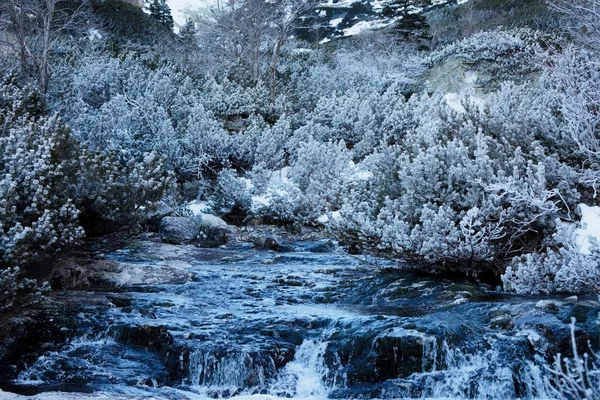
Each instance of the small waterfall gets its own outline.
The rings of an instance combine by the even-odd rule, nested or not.
[[[259,388],[264,387],[267,380],[276,374],[276,368],[273,359],[266,355],[217,348],[208,350],[204,349],[198,349],[190,354],[189,367],[189,377],[192,387],[202,388],[220,396],[228,396],[244,392],[251,393]]]
[[[324,357],[328,343],[320,341],[304,340],[297,350],[293,361],[289,362],[282,370],[270,390],[271,395],[282,397],[291,397],[301,399],[325,399],[330,389],[326,387],[324,382],[329,371],[324,361]]]
[[[423,372],[434,372],[437,370],[438,362],[438,343],[436,337],[423,337],[423,343],[422,368]]]
[[[20,373],[16,381],[20,384],[27,385],[45,384],[49,376],[53,376],[65,373],[60,369],[70,360],[69,355],[76,353],[84,353],[89,349],[106,348],[117,344],[113,336],[103,332],[93,335],[85,335],[75,338],[64,348],[57,351],[50,352],[38,358],[31,366]],[[92,365],[88,360],[82,358],[81,365]]]
[[[541,371],[545,362],[541,357],[537,359],[538,364],[520,359],[518,351],[510,354],[508,350],[514,350],[519,348],[519,344],[514,338],[502,337],[488,337],[489,348],[471,353],[467,350],[457,347],[452,348],[444,341],[443,346],[444,361],[447,366],[443,372],[443,378],[431,383],[425,394],[429,397],[439,397],[448,396],[456,398],[495,399],[518,398],[548,398],[543,381],[540,377]]]
[[[423,372],[414,374],[407,378],[393,382],[382,391],[382,398],[391,399],[426,398],[457,399],[546,399],[551,398],[546,391],[543,376],[546,363],[542,356],[534,356],[533,360],[518,354],[520,343],[513,337],[499,336],[501,337],[488,337],[488,343],[471,347],[459,346],[451,346],[445,340],[438,346],[435,340],[423,342]]]
[[[151,285],[124,293],[87,292],[89,304],[79,308],[66,328],[73,340],[36,350],[35,358],[27,353],[29,364],[9,378],[14,388],[25,391],[76,391],[113,394],[119,398],[211,399],[260,400],[390,399],[397,400],[424,398],[453,399],[516,399],[531,400],[552,398],[545,385],[549,376],[547,359],[560,343],[561,326],[568,333],[568,327],[558,318],[572,311],[570,303],[560,305],[560,313],[538,307],[539,300],[480,294],[461,304],[454,304],[453,296],[465,286],[429,278],[357,266],[337,253],[300,253],[280,259],[277,264],[262,264],[265,252],[217,250],[230,261],[202,261],[189,268],[200,277],[184,284]],[[500,327],[492,323],[498,314],[512,323]],[[595,317],[597,310],[584,304],[576,305]],[[143,259],[143,263],[156,264],[155,258]],[[195,255],[198,249],[191,248],[185,251]]]
[[[237,396],[243,398],[254,395],[267,392],[270,398],[285,398],[321,400],[327,398],[329,390],[325,382],[327,375],[329,371],[325,364],[324,357],[328,342],[305,340],[296,350],[294,358],[278,371],[272,359],[261,359],[258,354],[240,352],[234,353],[221,352],[217,349],[210,351],[199,349],[193,352],[190,356],[189,371],[191,384],[195,389],[209,397],[222,397]]]

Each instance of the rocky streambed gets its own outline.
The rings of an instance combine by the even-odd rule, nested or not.
[[[554,353],[570,354],[570,318],[577,319],[576,334],[581,349],[587,349],[588,339],[594,347],[599,344],[598,299],[526,298],[487,291],[467,282],[420,276],[398,270],[393,263],[378,258],[347,255],[329,241],[291,241],[280,246],[280,252],[256,249],[252,243],[238,242],[211,249],[161,243],[151,235],[125,248],[106,255],[87,266],[87,285],[78,290],[54,290],[43,315],[4,350],[0,364],[0,398],[20,398],[19,394],[35,395],[39,398],[142,398],[191,399],[228,398],[277,399],[375,398],[386,399],[425,398],[547,399],[552,397],[544,382]]]

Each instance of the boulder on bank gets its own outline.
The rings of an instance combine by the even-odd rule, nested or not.
[[[210,214],[202,214],[192,217],[174,217],[168,216],[163,218],[160,223],[159,234],[162,241],[165,242],[178,245],[183,244],[194,244],[203,247],[215,247],[227,242],[228,225],[222,219]]]
[[[211,214],[201,214],[199,217],[199,244],[205,247],[215,247],[227,242],[228,224],[223,219]]]
[[[150,232],[158,232],[159,230],[162,219],[166,217],[171,216],[175,213],[173,209],[165,204],[160,204],[157,208],[153,209],[145,214],[143,224],[147,227]]]

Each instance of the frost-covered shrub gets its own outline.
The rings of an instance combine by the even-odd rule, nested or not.
[[[554,100],[557,104],[556,108],[560,116],[557,138],[559,145],[557,150],[565,162],[574,168],[577,172],[575,180],[586,189],[581,191],[583,196],[592,201],[597,197],[600,179],[600,126],[598,122],[600,115],[600,68],[596,58],[592,53],[570,46],[565,49],[563,53],[553,58],[551,64],[543,78],[543,82],[546,90],[554,95]]]
[[[88,236],[93,236],[113,232],[135,229],[145,213],[149,213],[166,194],[170,190],[173,176],[165,171],[164,159],[153,153],[146,154],[142,160],[138,162],[132,158],[121,158],[113,153],[103,153],[83,150],[80,159],[79,169],[76,175],[76,184],[77,196],[75,201],[81,212],[79,219]]]
[[[277,186],[271,189],[269,195],[269,204],[261,210],[261,214],[268,213],[281,220],[299,223],[312,224],[325,212],[340,209],[342,202],[341,196],[343,186],[350,177],[354,170],[350,152],[346,151],[346,146],[343,141],[322,143],[312,139],[308,139],[293,153],[285,179]]]
[[[147,209],[161,198],[170,181],[169,175],[165,173],[162,160],[149,153],[141,161],[136,161],[129,156],[112,154],[83,147],[72,138],[69,130],[57,116],[49,117],[41,114],[36,93],[19,89],[12,84],[0,87],[0,101],[5,105],[0,113],[0,227],[2,234],[0,241],[1,264],[6,265],[24,265],[62,250],[82,237],[84,233],[82,226],[88,229],[88,234],[106,233],[129,227],[140,217],[143,207]]]
[[[46,117],[41,115],[37,95],[29,89],[22,90],[10,84],[0,87],[0,101],[4,106],[0,111],[0,233],[0,265],[14,265],[25,264],[36,260],[40,257],[59,251],[82,236],[83,232],[78,223],[79,211],[76,206],[71,185],[72,170],[77,167],[77,151],[67,129],[57,117]]]
[[[246,87],[234,82],[227,80],[219,82],[214,79],[208,78],[203,85],[203,89],[202,104],[220,118],[237,115],[257,115],[270,116],[281,113],[279,111],[271,101],[268,88],[260,82],[257,85]]]
[[[18,268],[11,268],[13,269],[0,270],[0,313],[4,312],[16,306],[30,306],[34,304],[39,303],[44,295],[49,289],[47,284],[38,287],[37,281],[31,279],[20,277]]]
[[[511,105],[510,101],[502,99],[501,105],[492,105],[483,109],[466,104],[466,111],[462,114],[451,112],[440,96],[414,96],[405,104],[400,104],[390,115],[396,122],[387,122],[391,132],[375,153],[360,164],[374,173],[374,181],[354,184],[342,210],[344,231],[354,233],[360,238],[402,255],[431,263],[446,262],[470,269],[469,263],[490,263],[539,245],[544,237],[554,231],[555,219],[564,212],[564,199],[558,189],[564,178],[548,174],[548,166],[553,166],[555,161],[540,143],[544,128],[552,123],[524,117],[529,109]],[[529,132],[534,140],[528,143],[517,134],[518,130]],[[506,93],[498,95],[498,99],[511,98]],[[525,89],[520,95],[532,100]],[[511,126],[509,121],[514,121],[517,126]],[[386,180],[378,177],[382,173]]]
[[[317,220],[323,213],[338,210],[342,204],[342,194],[345,186],[351,179],[356,170],[349,151],[343,141],[322,143],[310,137],[303,136],[307,132],[301,131],[291,142],[297,147],[290,156],[289,166],[279,170],[271,171],[265,168],[263,163],[258,165],[247,175],[253,182],[253,194],[256,200],[253,205],[252,212],[257,216],[276,220],[287,223],[315,224]]]
[[[296,113],[311,118],[310,114],[320,102],[352,95],[358,93],[361,100],[366,100],[370,95],[384,92],[393,85],[400,93],[407,94],[415,92],[420,84],[420,78],[427,66],[426,60],[411,45],[399,43],[393,35],[387,35],[383,33],[374,32],[364,40],[357,38],[350,38],[346,41],[337,43],[337,51],[330,53],[318,51],[311,52],[306,59],[298,57],[285,59],[282,66],[284,74],[290,74],[285,92],[285,96],[291,109]],[[383,36],[384,40],[378,40],[376,36]]]
[[[243,219],[249,211],[252,205],[252,201],[248,185],[248,181],[238,177],[236,171],[229,169],[223,169],[217,176],[217,180],[212,194],[214,207],[221,215],[230,215],[234,217]]]
[[[302,144],[293,157],[290,163],[289,179],[296,184],[306,197],[310,207],[317,212],[327,209],[336,209],[340,207],[339,188],[349,177],[352,171],[351,153],[347,151],[345,141],[323,143],[311,140]]]
[[[577,239],[573,227],[566,224],[559,224],[559,228],[546,245],[546,250],[542,252],[529,253],[513,259],[502,277],[505,289],[511,291],[522,294],[532,294],[562,292],[574,293],[593,292],[600,294],[600,248],[596,242],[592,247],[589,254],[583,253],[576,243]]]
[[[292,127],[292,122],[287,116],[282,115],[275,124],[271,126],[261,117],[257,116],[250,118],[248,128],[236,137],[237,147],[237,157],[250,165],[262,165],[262,168],[267,168],[273,171],[278,170],[284,167],[290,152],[291,142],[293,132]]]
[[[39,286],[35,280],[21,277],[19,268],[15,268],[0,269],[0,313],[4,312],[15,306],[33,305],[39,302],[44,294],[50,289],[47,284]]]
[[[71,91],[62,98],[54,100],[54,104],[61,112],[71,127],[76,138],[88,144],[94,149],[109,150],[127,154],[139,160],[143,159],[145,153],[155,152],[166,157],[167,164],[185,178],[197,177],[209,166],[220,165],[234,153],[228,134],[209,108],[213,99],[199,90],[201,84],[169,63],[157,63],[151,59],[128,57],[118,59],[100,55],[86,57],[74,72]]]
[[[202,105],[197,105],[192,108],[188,117],[179,123],[176,134],[170,138],[167,134],[156,145],[156,151],[167,156],[169,163],[181,176],[199,178],[207,167],[223,166],[228,165],[228,160],[236,154],[231,136],[223,129],[222,124],[215,119],[211,112],[206,111]]]

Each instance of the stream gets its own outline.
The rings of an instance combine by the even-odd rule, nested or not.
[[[54,321],[54,330],[64,335],[64,339],[42,345],[11,367],[16,372],[10,380],[0,381],[0,399],[12,392],[51,398],[106,396],[101,398],[154,398],[178,400],[223,398],[244,399],[398,399],[421,398],[480,399],[545,399],[554,397],[544,382],[549,378],[548,368],[556,352],[569,353],[571,317],[577,318],[577,336],[585,348],[588,339],[598,344],[598,303],[592,299],[566,300],[562,297],[520,297],[484,290],[473,284],[402,272],[392,262],[372,257],[347,255],[329,241],[291,242],[292,252],[255,251],[250,244],[234,244],[215,249],[168,245],[147,239],[105,256],[100,261],[111,267],[99,271],[86,290],[54,291],[50,297],[66,311],[63,319]]]

